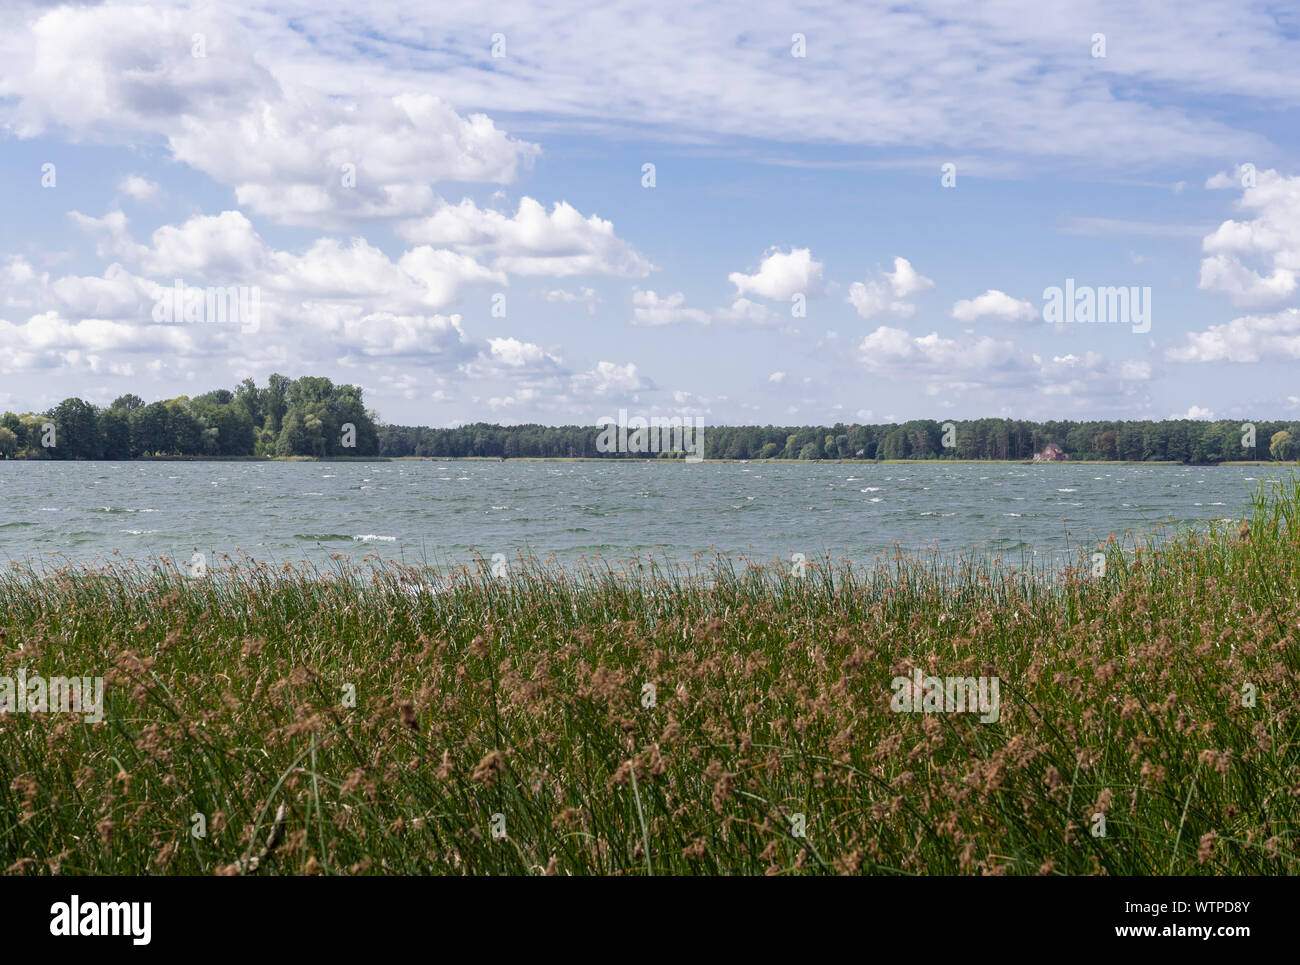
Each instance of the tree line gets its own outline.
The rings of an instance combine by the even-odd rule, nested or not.
[[[0,418],[0,454],[6,458],[93,459],[119,460],[155,457],[379,456],[377,417],[364,406],[360,387],[336,384],[324,377],[291,378],[272,373],[265,387],[258,387],[252,379],[246,379],[233,390],[220,389],[195,397],[183,396],[147,404],[135,393],[121,396],[104,409],[78,398],[67,398],[43,414],[5,412]]]
[[[71,397],[44,413],[0,415],[0,458],[127,459],[158,457],[324,457],[638,458],[624,453],[598,451],[599,426],[502,425],[479,423],[450,428],[388,425],[364,405],[362,389],[321,377],[290,378],[273,373],[263,388],[247,378],[235,388],[147,403],[135,394],[122,395],[105,408]],[[1053,442],[1076,460],[1157,461],[1203,464],[1246,459],[1296,460],[1300,455],[1300,423],[1279,421],[1032,421],[990,418],[971,420],[914,420],[901,424],[837,424],[830,426],[707,426],[704,431],[704,456],[711,459],[866,460],[900,459],[1027,460]],[[659,458],[681,458],[680,453],[660,453]]]
[[[705,459],[867,460],[894,459],[1027,460],[1053,442],[1076,460],[1153,461],[1206,464],[1235,460],[1274,459],[1290,461],[1300,456],[1300,422],[1260,422],[1175,420],[1153,421],[1031,421],[989,418],[973,420],[915,420],[900,424],[836,424],[832,426],[707,426],[704,431]],[[449,429],[397,426],[380,426],[380,452],[390,456],[532,458],[633,458],[627,454],[597,452],[598,428],[587,426],[499,425],[479,423]],[[659,458],[675,458],[675,453],[660,453]]]

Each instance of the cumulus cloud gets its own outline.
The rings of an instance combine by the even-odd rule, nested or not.
[[[136,320],[147,317],[152,310],[156,285],[149,280],[133,274],[117,263],[111,264],[101,276],[85,276],[69,275],[53,279],[48,272],[36,272],[24,256],[13,256],[0,269],[0,308],[20,314],[51,310],[64,317],[118,320]]]
[[[398,314],[390,312],[371,312],[363,314],[345,310],[336,305],[321,305],[312,315],[311,325],[319,335],[327,337],[329,345],[334,351],[369,358],[406,358],[425,362],[443,357],[450,364],[471,351],[459,315]]]
[[[1047,397],[1072,397],[1094,399],[1131,394],[1151,380],[1152,366],[1144,361],[1111,361],[1095,351],[1076,355],[1072,353],[1044,360],[1034,355],[1031,387],[1036,394]]]
[[[553,289],[542,292],[541,297],[547,302],[553,304],[567,304],[582,305],[586,307],[588,314],[595,314],[597,307],[602,300],[598,293],[592,288],[583,288],[576,293],[563,289]]]
[[[886,326],[881,326],[863,338],[857,347],[863,364],[872,370],[885,370],[907,365],[913,371],[942,371],[955,372],[973,369],[982,369],[992,372],[1006,371],[1024,366],[1025,353],[1010,342],[985,336],[977,339],[957,339],[941,337],[936,333],[914,337],[904,329]]]
[[[952,317],[956,320],[969,323],[987,317],[1006,322],[1032,322],[1040,317],[1040,312],[1029,302],[1013,298],[1000,290],[991,289],[972,299],[960,300],[954,303],[951,312]]]
[[[887,313],[901,317],[908,317],[915,312],[915,305],[904,300],[910,296],[933,286],[933,281],[919,274],[906,258],[894,257],[894,272],[881,272],[879,278],[861,282],[854,282],[850,287],[848,300],[862,318],[869,318],[882,313]]]
[[[559,375],[566,372],[561,358],[537,345],[511,337],[488,338],[486,350],[480,352],[476,359],[459,367],[462,373],[476,379],[508,376],[514,378],[521,376],[536,377]]]
[[[215,216],[198,215],[178,225],[164,225],[153,232],[148,243],[135,242],[120,211],[98,219],[74,213],[74,221],[92,235],[103,253],[119,257],[101,277],[37,273],[24,257],[12,257],[0,267],[0,306],[11,320],[0,332],[0,344],[18,367],[43,367],[56,358],[83,359],[94,353],[162,351],[192,359],[219,356],[249,364],[281,364],[289,356],[299,363],[325,359],[404,358],[454,365],[475,354],[457,316],[440,311],[457,298],[463,286],[476,283],[505,284],[505,275],[456,252],[418,246],[393,259],[360,237],[346,243],[322,237],[298,254],[268,245],[242,213],[230,210]],[[186,287],[247,291],[250,304],[255,293],[258,315],[251,325],[155,325],[154,308],[178,280]],[[49,342],[50,331],[63,339],[56,345]],[[250,330],[260,333],[256,340],[244,337]],[[29,317],[27,324],[15,324],[15,317]]]
[[[160,191],[157,183],[137,175],[129,175],[119,183],[119,191],[138,201],[147,201],[155,199]]]
[[[520,368],[527,366],[535,366],[545,361],[559,362],[555,357],[548,354],[537,345],[523,342],[514,338],[493,338],[488,340],[491,357],[507,367]]]
[[[575,395],[601,397],[633,394],[640,391],[653,388],[653,382],[639,373],[635,363],[618,364],[606,361],[599,361],[591,370],[571,376],[571,389]]]
[[[68,320],[52,310],[29,317],[25,323],[14,323],[0,318],[0,373],[7,374],[62,368],[117,375],[131,375],[135,372],[132,363],[120,360],[120,353],[164,353],[185,355],[195,351],[190,331],[171,326],[144,326],[102,319]]]
[[[686,324],[708,325],[714,322],[739,326],[775,326],[790,320],[762,304],[742,297],[734,300],[730,305],[717,308],[710,312],[685,306],[685,297],[681,292],[661,297],[652,290],[636,290],[633,296],[634,311],[631,325],[647,327]]]
[[[750,293],[772,300],[788,301],[796,294],[814,297],[822,293],[824,285],[822,276],[823,264],[813,259],[809,248],[795,248],[788,252],[783,252],[773,248],[764,256],[756,273],[748,275],[740,272],[731,272],[727,278],[737,287],[737,296],[745,296]]]
[[[1267,360],[1300,358],[1300,309],[1291,308],[1270,314],[1241,316],[1221,325],[1214,325],[1203,331],[1188,333],[1182,345],[1172,347],[1166,351],[1166,359],[1178,362],[1224,362],[1251,363]]]
[[[1274,305],[1295,293],[1300,265],[1300,176],[1285,178],[1272,169],[1255,173],[1253,186],[1243,186],[1243,180],[1249,180],[1241,169],[1232,176],[1222,173],[1207,180],[1207,188],[1243,188],[1243,193],[1237,204],[1238,209],[1256,215],[1248,221],[1227,220],[1203,240],[1202,247],[1207,257],[1202,260],[1199,288],[1225,293],[1237,304],[1248,306]],[[1251,267],[1246,260],[1253,260],[1263,267]]]
[[[135,5],[63,6],[40,14],[29,24],[7,23],[15,34],[1,50],[8,69],[0,79],[0,98],[10,102],[2,116],[20,137],[32,137],[50,130],[67,131],[75,138],[133,139],[149,134],[166,142],[174,158],[233,188],[240,206],[285,223],[324,225],[348,218],[406,218],[433,205],[432,184],[441,181],[512,182],[537,154],[537,146],[510,138],[482,113],[462,117],[443,99],[415,86],[390,94],[356,86],[351,97],[328,93],[279,71],[287,56],[263,59],[253,52],[263,49],[232,15],[216,10],[172,10]]]
[[[118,211],[97,219],[73,212],[73,220],[96,239],[100,251],[136,265],[143,274],[168,285],[177,277],[192,285],[236,284],[262,287],[267,295],[300,304],[339,301],[360,305],[368,312],[423,313],[445,307],[457,298],[463,286],[477,283],[505,285],[505,273],[483,266],[468,255],[424,245],[409,250],[395,260],[360,237],[346,244],[331,236],[317,239],[301,255],[269,246],[241,211],[227,211],[214,216],[197,215],[178,225],[165,225],[153,231],[149,245],[132,241],[125,217]]]
[[[661,326],[685,323],[708,325],[712,321],[709,313],[701,310],[684,307],[685,297],[681,292],[662,297],[652,290],[636,290],[633,295],[633,315],[632,324],[638,326]]]
[[[766,306],[742,297],[734,300],[731,305],[719,308],[714,311],[713,316],[717,321],[728,324],[746,326],[772,326],[788,323],[790,319]]]
[[[593,215],[585,218],[567,202],[557,202],[549,214],[540,202],[524,196],[514,217],[492,209],[479,208],[470,198],[455,205],[443,205],[429,217],[400,224],[399,233],[409,241],[448,246],[484,257],[492,255],[494,268],[516,275],[562,277],[577,275],[607,275],[644,278],[654,266],[627,243],[616,236],[612,222]]]
[[[951,338],[941,336],[936,332],[916,337],[900,327],[881,326],[864,337],[858,345],[858,360],[868,371],[892,378],[918,378],[928,381],[930,389],[1028,389],[1041,396],[1098,396],[1110,391],[1123,393],[1151,379],[1151,364],[1143,361],[1110,361],[1098,353],[1066,354],[1045,359],[1009,340],[986,336]]]
[[[1244,265],[1235,255],[1217,254],[1202,260],[1198,288],[1221,292],[1229,295],[1233,302],[1240,305],[1267,305],[1274,304],[1290,296],[1296,289],[1296,272],[1285,268],[1274,268],[1268,275],[1264,275]]]

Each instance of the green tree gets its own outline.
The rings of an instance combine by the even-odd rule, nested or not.
[[[118,410],[124,410],[128,412],[145,407],[145,402],[137,395],[129,393],[120,396],[112,402],[109,409]]]
[[[55,446],[51,454],[56,459],[95,459],[100,456],[101,446],[98,421],[98,413],[96,407],[76,397],[64,400],[50,412],[50,419],[56,427]]]
[[[297,412],[291,411],[284,417],[282,427],[277,439],[275,452],[277,456],[284,457],[310,454],[311,441],[302,419]]]
[[[133,410],[129,415],[131,430],[131,448],[134,456],[172,453],[174,449],[168,429],[168,408],[164,402],[154,402],[141,409]]]
[[[265,425],[278,439],[282,426],[282,422],[288,406],[287,396],[291,380],[284,376],[273,372],[268,379],[268,385],[262,396],[263,400],[262,407],[266,417]]]
[[[1269,451],[1273,459],[1281,461],[1291,461],[1297,459],[1297,451],[1300,447],[1289,431],[1283,430],[1276,433],[1271,437]]]
[[[129,415],[125,409],[115,407],[101,412],[99,420],[99,427],[101,439],[100,450],[103,458],[113,460],[126,460],[131,458],[131,432]]]

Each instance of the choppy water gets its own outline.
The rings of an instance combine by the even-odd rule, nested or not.
[[[547,463],[543,462],[239,463],[154,462],[142,463],[0,462],[0,560],[80,561],[157,556],[188,560],[193,551],[246,554],[262,560],[327,562],[331,553],[451,565],[519,550],[563,562],[599,556],[618,561],[651,552],[688,562],[698,553],[722,552],[762,560],[789,559],[794,552],[866,562],[898,543],[909,551],[1000,553],[1007,561],[1061,556],[1068,546],[1163,523],[1239,517],[1257,480],[1288,475],[1287,468],[982,464]]]

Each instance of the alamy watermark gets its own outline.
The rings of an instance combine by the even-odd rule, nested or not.
[[[186,285],[181,279],[176,279],[172,287],[159,286],[154,294],[155,303],[152,314],[154,322],[169,324],[237,324],[245,334],[260,330],[260,308],[261,294],[259,286],[199,287]]]
[[[1074,279],[1067,277],[1065,287],[1053,286],[1044,289],[1043,320],[1050,324],[1071,323],[1132,324],[1134,334],[1144,334],[1150,331],[1152,302],[1150,287],[1076,286]]]
[[[74,893],[67,902],[56,902],[50,906],[51,919],[49,930],[51,935],[57,937],[98,936],[117,936],[130,937],[134,946],[150,945],[152,908],[151,902],[138,902],[83,901]]]
[[[1000,686],[999,677],[942,677],[925,675],[918,667],[911,678],[902,676],[893,678],[891,688],[894,692],[890,706],[895,713],[981,713],[980,721],[986,723],[997,722],[999,718]]]
[[[669,417],[654,416],[647,418],[640,416],[628,417],[627,409],[620,409],[617,420],[608,416],[598,419],[596,425],[603,428],[596,441],[597,452],[638,454],[661,453],[683,453],[687,462],[702,462],[704,454],[704,421],[702,417],[679,416]]]
[[[104,677],[71,677],[57,676],[46,678],[39,675],[29,677],[25,668],[19,668],[16,677],[0,676],[0,713],[64,713],[83,714],[85,723],[99,723],[103,718]]]

